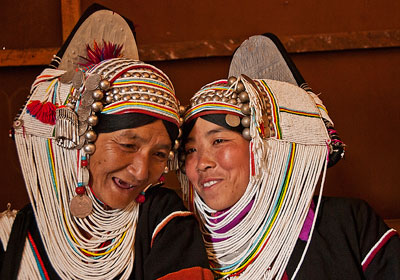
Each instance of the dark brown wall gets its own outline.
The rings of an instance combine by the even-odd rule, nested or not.
[[[384,218],[400,218],[400,191],[397,175],[399,152],[397,140],[400,116],[399,105],[400,96],[398,68],[400,64],[400,47],[374,49],[300,53],[291,55],[300,71],[316,93],[322,92],[321,97],[326,105],[339,133],[347,145],[346,159],[328,171],[325,194],[330,195],[359,197],[367,200]],[[171,1],[156,0],[152,1],[98,1],[132,20],[136,26],[138,45],[219,39],[242,38],[271,31],[279,36],[400,29],[400,2],[387,0],[323,1],[214,1],[210,0],[196,1]],[[19,209],[27,201],[13,143],[7,136],[13,118],[28,93],[31,84],[42,67],[25,67],[0,67],[0,93],[2,100],[0,104],[0,145],[3,149],[0,166],[3,183],[0,192],[0,210],[5,209],[7,201]],[[61,33],[60,4],[56,1],[47,0],[22,5],[20,1],[4,3],[0,12],[0,48],[57,47],[62,41]],[[153,63],[167,73],[174,83],[178,97],[185,103],[194,92],[207,82],[226,77],[231,57],[210,57],[178,60],[161,61]],[[81,1],[81,10],[86,8],[94,1]],[[170,175],[167,182],[176,187],[176,180]]]

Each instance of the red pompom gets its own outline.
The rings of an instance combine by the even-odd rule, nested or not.
[[[141,192],[136,198],[136,202],[142,204],[140,203],[144,203],[146,199],[145,196],[145,194],[144,196]]]
[[[43,123],[53,125],[55,125],[56,121],[56,107],[53,103],[49,102],[42,103],[41,101],[37,100],[32,100],[27,106],[27,111],[29,114]]]
[[[81,162],[81,166],[86,167],[88,165],[88,161],[86,160],[82,160]]]

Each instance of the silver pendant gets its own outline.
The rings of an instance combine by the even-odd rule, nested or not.
[[[84,218],[88,216],[92,211],[93,208],[91,199],[86,195],[82,195],[78,195],[74,197],[73,198],[70,202],[70,211],[73,216],[79,218]]]

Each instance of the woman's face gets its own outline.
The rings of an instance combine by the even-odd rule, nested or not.
[[[196,191],[207,205],[215,210],[223,210],[232,206],[241,198],[245,191],[249,181],[250,170],[249,155],[249,142],[243,138],[240,134],[227,129],[198,117],[185,145],[186,159],[185,163],[186,175],[193,185]]]
[[[90,157],[89,166],[91,178],[90,178],[93,191],[99,200],[112,208],[123,208],[136,198],[140,192],[144,190],[149,184],[153,184],[157,182],[164,170],[171,146],[171,142],[165,127],[160,119],[154,122],[137,128],[119,130],[111,133],[100,133],[96,142],[96,152]]]

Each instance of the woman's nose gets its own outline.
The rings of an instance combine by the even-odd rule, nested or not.
[[[149,174],[149,158],[147,155],[143,155],[135,154],[132,158],[130,163],[127,168],[129,173],[133,176],[136,181],[140,182],[148,180]]]
[[[207,170],[207,169],[211,169],[215,167],[216,164],[214,160],[212,155],[208,152],[201,152],[197,155],[198,157],[197,164],[196,168],[198,172],[199,171],[203,172]]]

